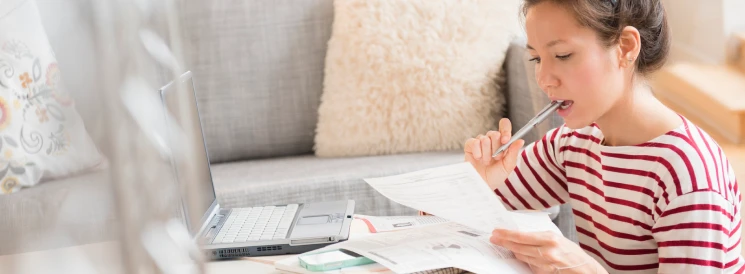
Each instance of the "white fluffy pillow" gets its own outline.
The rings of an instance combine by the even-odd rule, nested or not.
[[[460,148],[466,139],[494,128],[503,113],[504,98],[495,81],[500,72],[506,51],[518,28],[519,1],[515,0],[440,0],[436,1],[420,0],[337,0],[334,4],[334,19],[332,36],[328,44],[324,84],[315,139],[315,151],[317,156],[354,156],[455,149]]]
[[[35,2],[31,0],[15,0],[0,8],[0,194],[14,192],[22,188],[35,185],[40,181],[65,177],[105,165],[106,161],[96,147],[85,129],[81,118],[74,108],[74,103],[64,86],[57,63],[42,26]]]

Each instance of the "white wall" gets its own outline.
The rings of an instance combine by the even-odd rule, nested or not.
[[[745,0],[662,0],[668,13],[668,21],[671,27],[673,35],[673,46],[671,54],[671,62],[682,61],[715,64],[724,64],[728,58],[728,53],[732,48],[731,42],[732,33],[745,30]]]
[[[741,32],[745,31],[745,0],[724,0],[724,14],[725,32],[729,33],[736,32]]]
[[[662,0],[668,13],[668,21],[672,30],[673,38],[671,57],[671,61],[684,61],[710,63],[722,63],[725,59],[725,37],[723,25],[723,1],[730,1],[728,0]]]
[[[745,33],[745,0],[724,0],[724,30],[726,34],[730,34],[729,37],[733,33]],[[733,60],[736,58],[738,44],[736,40],[732,39],[729,39],[726,46],[727,55]]]

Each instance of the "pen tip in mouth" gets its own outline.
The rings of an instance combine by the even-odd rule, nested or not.
[[[562,109],[566,109],[570,107],[573,103],[573,101],[571,100],[564,100],[566,101],[561,101],[560,100],[561,104],[560,108]]]

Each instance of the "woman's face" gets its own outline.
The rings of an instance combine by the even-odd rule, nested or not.
[[[585,127],[596,121],[612,108],[622,95],[624,74],[618,60],[617,47],[606,48],[601,43],[593,30],[579,25],[570,12],[548,1],[546,1],[530,8],[526,16],[526,27],[529,53],[535,64],[536,79],[540,87],[553,100],[564,100],[565,104],[558,111],[565,121],[568,127],[574,129]]]

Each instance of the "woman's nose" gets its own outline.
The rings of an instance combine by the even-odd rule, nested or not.
[[[560,83],[558,79],[551,71],[550,67],[547,66],[547,64],[541,64],[536,66],[536,79],[539,86],[544,92],[549,93],[554,89],[557,88]]]

